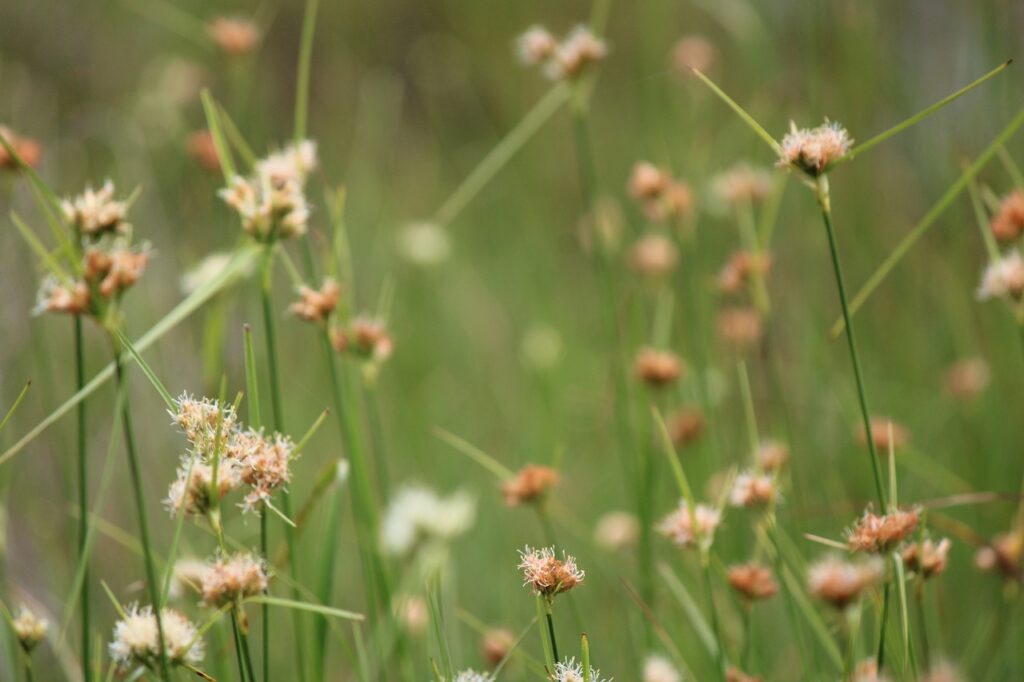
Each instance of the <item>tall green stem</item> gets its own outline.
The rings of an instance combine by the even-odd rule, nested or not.
[[[724,643],[721,632],[717,610],[715,603],[711,578],[710,557],[707,552],[702,552],[701,559],[702,570],[713,630],[715,636],[717,648],[716,653],[716,661],[720,680],[723,682],[727,679]]]
[[[881,513],[885,513],[887,509],[886,497],[882,481],[881,469],[874,441],[871,435],[871,422],[857,346],[854,328],[852,322],[831,214],[830,198],[827,177],[820,175],[817,179],[817,197],[822,214],[827,234],[832,262],[843,314],[845,334],[855,377],[860,409],[871,461],[872,471]]]
[[[556,637],[553,619],[553,605],[551,599],[545,599],[545,617],[551,649],[552,656],[555,663],[559,663],[560,659],[557,647]]]
[[[281,433],[285,432],[278,363],[272,297],[273,244],[265,245],[261,281],[261,299],[266,341],[267,360],[270,378],[271,402],[275,430]],[[295,657],[299,680],[305,680],[305,658],[301,651],[304,640],[303,616],[297,611],[293,611],[293,618],[295,630],[296,649],[300,654]],[[297,555],[295,544],[294,529],[290,524],[284,524],[290,571],[294,581],[298,581]],[[281,502],[284,514],[290,518],[291,514],[290,498],[286,490],[281,493]],[[265,631],[269,632],[267,618],[268,610],[265,604],[263,610],[263,624]],[[297,587],[293,583],[292,598],[298,601],[300,597]],[[266,671],[270,655],[266,648],[263,653]]]
[[[139,464],[131,419],[130,407],[131,401],[126,399],[122,403],[122,423],[131,479],[136,507],[143,553],[147,585],[157,626],[160,667],[164,680],[170,680],[161,610],[160,585],[157,579],[153,558]],[[114,354],[115,372],[119,391],[126,390],[123,361],[117,345],[116,337],[112,337],[114,345]]]
[[[88,561],[83,558],[86,551],[86,541],[88,530],[88,498],[86,424],[85,400],[78,403],[76,411],[77,423],[77,460],[79,516],[78,531],[78,543],[79,561]],[[81,621],[82,663],[83,681],[88,682],[92,681],[92,649],[90,623],[90,605],[88,568],[83,573],[81,585]],[[85,383],[83,326],[81,316],[74,316],[74,336],[76,371],[76,390],[80,391]]]

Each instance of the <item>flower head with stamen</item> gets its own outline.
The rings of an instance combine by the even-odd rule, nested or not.
[[[792,168],[802,171],[812,177],[817,177],[827,172],[830,166],[848,153],[852,147],[853,140],[845,129],[837,123],[826,121],[823,125],[810,129],[798,129],[792,121],[790,131],[783,139],[780,146],[778,166],[784,168]]]
[[[340,300],[341,288],[335,280],[327,278],[318,290],[304,285],[300,286],[298,290],[300,299],[289,306],[290,311],[300,319],[311,322],[320,322],[326,320],[336,308]]]
[[[884,515],[876,515],[867,510],[848,533],[848,544],[851,550],[882,554],[894,549],[916,529],[919,519],[919,512],[915,509],[907,510],[894,510]]]
[[[115,188],[111,180],[107,180],[97,191],[88,186],[81,195],[62,201],[61,206],[66,221],[78,234],[96,237],[105,233],[125,233],[130,226],[126,223],[127,203],[114,199]]]
[[[40,617],[27,607],[22,605],[18,614],[12,622],[14,632],[20,645],[25,652],[31,652],[44,638],[49,628],[47,619]]]
[[[696,504],[691,515],[690,505],[685,500],[681,500],[677,509],[664,517],[657,527],[660,532],[671,540],[678,546],[684,548],[695,547],[699,539],[703,547],[708,547],[712,542],[716,530],[721,521],[721,514],[717,509],[703,504]]]
[[[514,478],[502,484],[501,490],[506,504],[511,507],[541,500],[545,494],[559,482],[560,478],[558,471],[547,466],[532,464],[527,464],[518,472]]]
[[[202,576],[201,589],[203,603],[208,606],[220,606],[263,593],[268,587],[268,574],[264,561],[252,553],[240,552],[227,557],[219,557]]]
[[[841,610],[853,602],[868,588],[872,586],[882,578],[884,570],[881,560],[876,558],[860,563],[852,563],[833,556],[830,556],[810,566],[808,570],[808,584],[811,594],[831,604]]]
[[[951,542],[947,537],[936,543],[929,538],[918,543],[910,544],[902,551],[901,555],[905,565],[908,569],[927,579],[940,574],[945,571],[948,561],[948,554],[951,547]]]
[[[568,659],[556,662],[553,678],[555,682],[584,682],[584,672],[582,663],[577,661],[573,656]],[[589,679],[593,682],[611,682],[600,677],[600,671],[592,667],[589,669]]]
[[[114,626],[113,639],[108,648],[110,656],[119,669],[126,670],[137,665],[148,667],[154,666],[160,657],[158,624],[151,606],[141,607],[131,605],[122,619]],[[166,656],[171,665],[194,664],[202,660],[204,653],[204,642],[199,636],[197,628],[179,611],[165,607],[161,612],[161,620]]]
[[[1015,301],[1020,301],[1024,295],[1024,260],[1018,250],[1013,251],[988,265],[983,274],[981,283],[977,291],[978,300],[985,300],[995,298],[1009,298]]]
[[[574,557],[563,553],[563,559],[559,560],[555,555],[553,547],[533,549],[527,545],[520,553],[520,561],[518,568],[523,571],[524,585],[528,585],[538,594],[551,600],[555,595],[570,591],[585,579],[585,572],[578,568]]]

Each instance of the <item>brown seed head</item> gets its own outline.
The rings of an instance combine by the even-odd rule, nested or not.
[[[364,357],[378,361],[383,361],[389,358],[393,350],[393,342],[383,322],[366,317],[359,317],[352,321],[351,332],[349,339],[352,349]]]
[[[673,443],[677,448],[692,444],[700,438],[704,431],[706,421],[702,411],[695,407],[682,407],[669,417],[666,426]]]
[[[515,646],[516,638],[515,633],[503,628],[487,630],[482,637],[480,645],[481,649],[481,656],[488,666],[493,668],[506,658]]]
[[[875,416],[870,419],[871,436],[876,450],[881,454],[887,454],[891,450],[896,451],[901,449],[909,443],[910,437],[910,432],[908,428],[886,416]],[[857,435],[858,442],[862,445],[867,445],[867,440],[863,426],[860,426]],[[890,440],[890,423],[892,427]]]
[[[737,251],[731,254],[725,265],[719,273],[717,282],[719,288],[723,293],[732,294],[740,293],[750,282],[754,276],[766,276],[772,265],[771,255],[766,253],[755,253],[747,251]]]
[[[915,509],[896,510],[884,515],[876,515],[866,510],[848,534],[848,544],[851,550],[873,553],[885,553],[894,549],[916,529],[919,519],[919,512]]]
[[[88,287],[84,282],[77,281],[62,285],[56,278],[47,278],[40,289],[36,308],[36,312],[57,312],[75,315],[87,313],[90,309],[90,295]]]
[[[685,363],[675,354],[669,351],[662,351],[649,347],[645,347],[639,351],[634,362],[634,372],[637,377],[650,386],[655,387],[662,387],[674,382],[682,376],[686,368]]]
[[[996,215],[992,218],[991,225],[992,233],[998,241],[1008,243],[1017,241],[1024,232],[1024,192],[1018,189],[1005,196],[1002,200]]]
[[[291,312],[301,319],[311,322],[321,322],[328,318],[335,309],[339,301],[341,290],[339,284],[332,279],[328,278],[323,283],[319,290],[304,286],[299,287],[300,300],[291,304],[290,308]]]
[[[757,310],[751,307],[728,307],[719,312],[716,319],[716,328],[719,338],[737,352],[744,352],[754,347],[760,340],[763,332],[761,316]]]
[[[503,483],[502,492],[505,502],[509,506],[518,506],[524,503],[537,501],[559,482],[560,476],[555,469],[542,465],[528,464],[519,471],[514,479]]]
[[[661,221],[686,216],[692,212],[695,204],[694,194],[689,184],[683,181],[673,181],[660,196],[645,203],[645,213],[650,220]]]
[[[549,548],[531,549],[528,545],[520,554],[521,561],[518,567],[524,572],[524,585],[528,585],[537,593],[549,598],[572,589],[583,581],[585,577],[585,573],[577,567],[574,557],[567,555],[562,560],[556,559],[553,546]]]
[[[770,598],[778,591],[778,584],[775,580],[770,569],[755,563],[731,566],[728,570],[728,581],[734,589],[747,599],[752,601]]]
[[[201,166],[211,171],[218,172],[221,170],[221,166],[219,157],[213,137],[209,130],[205,129],[193,132],[188,136],[186,144],[189,156]]]
[[[666,170],[658,167],[648,161],[639,161],[633,167],[628,186],[630,195],[639,200],[648,200],[657,198],[667,191],[673,181],[670,173]]]
[[[945,376],[945,390],[951,396],[960,400],[972,400],[982,393],[987,387],[991,377],[991,373],[988,364],[980,357],[960,359],[947,369]]]
[[[990,544],[978,550],[975,556],[975,563],[978,568],[986,571],[997,570],[1001,572],[1006,579],[1020,582],[1024,582],[1024,568],[1021,564],[1021,560],[1024,555],[1024,532],[1016,531],[997,536]]]
[[[841,610],[856,600],[864,590],[870,587],[880,580],[884,571],[882,563],[876,559],[861,563],[851,563],[835,557],[828,557],[810,566],[808,573],[808,586],[812,594]]]

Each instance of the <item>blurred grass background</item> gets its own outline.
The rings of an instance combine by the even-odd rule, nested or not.
[[[395,242],[404,224],[428,219],[460,181],[549,87],[535,71],[518,66],[511,42],[529,24],[542,23],[558,33],[587,18],[586,2],[383,1],[322,3],[314,52],[309,131],[319,144],[322,175],[312,183],[314,237],[327,229],[319,187],[345,184],[360,307],[372,311],[385,281],[396,287],[391,325],[397,352],[380,377],[383,430],[392,482],[422,481],[443,491],[466,488],[479,494],[478,522],[453,548],[457,603],[489,624],[521,628],[534,610],[515,568],[517,547],[544,542],[530,510],[504,508],[493,477],[430,434],[434,424],[463,436],[510,466],[547,461],[564,448],[563,477],[554,506],[560,541],[589,572],[588,584],[573,593],[600,666],[618,679],[635,679],[643,653],[637,617],[616,575],[634,572],[628,560],[602,556],[590,543],[591,527],[603,512],[631,507],[615,448],[602,288],[580,238],[581,202],[567,110],[558,113],[447,229],[453,250],[445,263],[425,269],[403,260]],[[613,2],[606,36],[611,50],[593,93],[592,128],[601,194],[620,205],[624,244],[641,234],[646,221],[624,191],[631,165],[642,158],[669,166],[698,190],[697,250],[681,267],[707,282],[739,242],[734,225],[705,200],[711,177],[740,160],[770,166],[772,153],[702,85],[672,68],[670,50],[682,35],[704,35],[716,48],[709,74],[779,137],[792,119],[808,126],[830,117],[864,140],[1020,52],[1024,5],[1010,0],[968,3],[930,0],[896,3],[707,0]],[[133,336],[147,329],[180,299],[179,276],[209,252],[233,246],[238,222],[213,194],[223,179],[188,158],[185,139],[205,124],[197,92],[211,87],[259,154],[290,139],[296,58],[303,2],[175,2],[197,24],[222,13],[252,15],[265,29],[264,41],[253,55],[230,59],[147,0],[82,3],[42,0],[0,3],[0,120],[45,146],[40,174],[65,195],[110,176],[123,191],[142,186],[130,220],[158,257],[127,299],[127,326]],[[1023,357],[1015,324],[1000,306],[977,304],[973,295],[985,256],[968,200],[962,196],[860,312],[858,329],[873,410],[910,427],[913,459],[951,476],[929,478],[900,465],[901,501],[930,499],[970,489],[1014,493],[1021,479]],[[791,179],[781,206],[769,285],[774,311],[768,344],[779,363],[789,424],[769,388],[767,363],[750,360],[760,428],[792,446],[794,487],[781,513],[791,530],[836,537],[872,497],[866,457],[855,441],[856,405],[846,348],[827,331],[839,311],[823,233],[809,194]],[[1022,105],[1019,66],[833,176],[833,203],[849,284],[859,285],[959,173],[963,159],[979,152]],[[5,516],[5,578],[59,614],[74,568],[73,419],[65,419],[0,469]],[[0,234],[0,404],[8,405],[28,378],[34,387],[0,439],[7,446],[73,392],[70,322],[56,316],[30,317],[40,272],[7,218]],[[234,389],[243,387],[241,324],[259,321],[254,288],[237,285],[165,337],[146,357],[172,392],[214,393],[222,368]],[[1006,615],[1000,582],[970,566],[973,549],[958,541],[948,573],[936,583],[937,647],[983,680],[994,641]],[[692,362],[699,333],[710,340],[723,391],[709,422],[724,461],[712,460],[710,442],[684,453],[684,464],[702,489],[715,470],[746,457],[746,440],[732,354],[714,341],[709,318],[686,309],[676,316],[672,347]],[[288,422],[298,435],[330,401],[311,329],[285,315],[292,288],[281,272],[276,285]],[[152,504],[164,497],[183,445],[152,390],[136,371],[132,396]],[[768,679],[786,679],[794,658],[780,600],[754,611]],[[956,403],[941,390],[945,368],[965,356],[982,356],[993,370],[991,387],[971,404]],[[138,560],[110,538],[99,539],[92,571],[127,599],[140,576]],[[318,469],[341,450],[334,428],[323,428],[297,464],[293,494],[303,500]],[[985,537],[1007,530],[1015,509],[1013,500],[944,511]],[[336,603],[345,608],[362,608],[352,529],[342,529]],[[98,463],[107,446],[114,390],[107,386],[90,399],[90,451]],[[652,315],[642,281],[627,284],[630,349],[649,341]],[[732,512],[716,546],[726,562],[745,559],[754,544],[744,512]],[[563,349],[555,365],[541,369],[523,361],[523,338],[537,328],[556,331]],[[681,648],[703,661],[685,619],[660,585],[658,611]],[[27,188],[8,172],[0,178],[0,208],[35,216]],[[126,483],[116,483],[103,518],[133,530]],[[303,563],[315,567],[324,507],[302,543]],[[478,665],[474,633],[453,626],[461,662]],[[1012,186],[1002,166],[993,162],[980,178],[999,195]],[[90,375],[109,358],[100,334],[90,334]],[[667,475],[660,478],[656,511],[668,511],[676,494]],[[688,563],[665,541],[655,543],[658,555],[686,574]],[[165,552],[172,520],[153,510],[154,535]],[[224,329],[212,353],[202,346],[212,324]],[[258,526],[250,519],[235,535],[254,545]],[[113,623],[113,611],[99,594],[97,623]],[[202,533],[185,533],[194,553],[208,552]],[[682,403],[693,387],[685,383],[669,403]],[[40,678],[58,675],[44,659]],[[333,680],[350,678],[340,661]],[[579,626],[565,618],[566,638]],[[807,556],[821,550],[800,540]]]

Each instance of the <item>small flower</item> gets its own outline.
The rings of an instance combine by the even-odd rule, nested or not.
[[[144,271],[150,259],[150,252],[147,245],[131,246],[121,240],[103,248],[91,247],[85,251],[83,276],[87,281],[95,283],[102,297],[109,299],[121,294],[136,283]]]
[[[352,349],[364,357],[378,362],[382,362],[391,356],[393,349],[393,341],[387,330],[386,325],[381,321],[366,317],[358,317],[352,322],[350,338]]]
[[[502,484],[502,492],[506,504],[511,507],[540,500],[551,488],[558,484],[560,477],[555,469],[543,465],[527,464],[517,473],[516,477]]]
[[[150,605],[142,608],[133,604],[128,609],[125,617],[116,623],[113,634],[113,640],[108,647],[110,656],[120,669],[125,670],[136,665],[147,667],[155,666],[160,656],[157,620]],[[186,617],[177,610],[165,608],[160,613],[166,657],[172,665],[197,663],[203,659],[204,643],[198,636],[198,630]]]
[[[275,187],[282,187],[290,183],[297,183],[301,186],[312,171],[316,169],[318,161],[316,142],[307,139],[294,144],[290,144],[281,149],[270,154],[256,164],[257,175]]]
[[[429,542],[447,545],[471,527],[475,519],[476,503],[472,496],[463,491],[458,491],[444,498],[424,486],[410,485],[400,489],[390,502],[381,526],[381,546],[388,554],[405,555],[418,546]]]
[[[799,169],[814,178],[828,171],[830,165],[847,154],[854,143],[845,128],[838,124],[826,120],[824,124],[812,129],[797,129],[795,123],[791,123],[791,131],[782,139],[778,166]]]
[[[490,667],[495,667],[509,655],[516,645],[516,634],[504,628],[487,630],[481,638],[481,657]]]
[[[240,479],[252,489],[245,496],[242,506],[244,511],[253,511],[269,501],[275,490],[288,484],[291,479],[290,464],[295,446],[291,439],[278,433],[266,437],[262,432],[251,430],[234,435],[226,456],[239,462]]]
[[[571,30],[547,63],[547,75],[553,80],[569,80],[578,77],[594,65],[602,61],[607,55],[608,50],[606,44],[598,38],[585,26],[578,26]]]
[[[877,451],[884,454],[901,449],[910,442],[910,432],[908,428],[888,417],[882,416],[875,416],[870,419],[871,438]],[[858,442],[863,445],[867,445],[867,438],[863,426],[860,426],[857,435]]]
[[[651,221],[663,221],[684,216],[692,212],[695,203],[693,191],[688,183],[681,181],[673,181],[668,187],[656,200],[652,200],[645,203],[645,214]]]
[[[568,591],[582,583],[586,573],[578,568],[574,557],[564,554],[562,561],[556,558],[553,547],[536,549],[527,546],[519,552],[521,560],[518,567],[524,573],[524,585],[529,585],[537,593],[550,599],[557,595]]]
[[[961,359],[951,365],[945,373],[945,390],[951,396],[960,400],[970,400],[975,398],[987,388],[991,378],[991,372],[987,363],[979,357]]]
[[[199,452],[212,454],[218,430],[221,435],[219,446],[224,447],[227,443],[229,437],[237,425],[237,418],[233,407],[208,398],[197,399],[184,392],[180,397],[174,401],[176,411],[171,414],[173,423],[180,428],[191,445]]]
[[[492,682],[492,676],[486,673],[477,672],[472,669],[467,669],[457,673],[453,682]]]
[[[790,453],[788,448],[785,444],[772,440],[764,440],[759,443],[757,451],[755,455],[760,467],[765,471],[770,473],[779,471],[788,461],[790,457]]]
[[[33,312],[37,314],[45,312],[56,312],[74,315],[80,315],[90,311],[90,296],[88,285],[80,281],[69,282],[63,285],[56,277],[51,275],[44,279],[37,295],[37,304]]]
[[[644,663],[642,678],[642,682],[682,682],[682,675],[672,663],[670,660],[663,656],[656,655],[652,655],[647,657]]]
[[[640,526],[638,519],[628,512],[614,511],[605,514],[599,518],[594,531],[594,539],[597,545],[606,550],[612,552],[628,549],[635,545],[639,536]]]
[[[263,560],[250,553],[239,552],[231,556],[218,558],[202,576],[201,586],[202,600],[205,605],[217,607],[266,592],[268,585],[268,574]]]
[[[689,505],[685,500],[681,500],[678,508],[669,514],[658,524],[657,530],[670,539],[678,546],[684,548],[696,546],[699,540],[703,546],[710,546],[715,532],[721,521],[721,515],[719,511],[712,507],[702,504],[697,504],[692,515]]]
[[[300,300],[291,304],[290,311],[301,319],[311,322],[319,322],[325,320],[336,308],[340,299],[341,288],[333,279],[327,278],[318,290],[304,285],[299,287]]]
[[[5,139],[25,165],[31,168],[37,168],[40,162],[42,154],[42,146],[37,140],[20,136],[5,126],[0,125],[0,135]],[[4,146],[0,144],[0,169],[17,169],[18,165],[14,157],[8,153]]]
[[[717,280],[719,290],[727,294],[736,294],[742,292],[755,277],[764,277],[769,271],[772,264],[771,254],[745,251],[738,251],[731,254],[725,265],[719,273]]]
[[[1019,302],[1024,294],[1024,262],[1019,251],[1014,250],[1009,254],[989,264],[985,270],[977,294],[979,300],[1008,297]]]
[[[948,562],[948,553],[952,543],[947,537],[936,543],[930,539],[926,539],[921,542],[909,545],[902,553],[902,558],[906,567],[910,570],[919,574],[925,578],[929,578],[944,572]]]
[[[249,19],[241,18],[220,17],[214,19],[207,23],[206,28],[207,35],[216,46],[228,55],[237,56],[251,53],[261,40],[261,32],[257,25]]]
[[[660,198],[669,188],[673,181],[671,174],[666,170],[658,167],[649,162],[640,161],[633,166],[628,185],[630,195],[639,200],[648,200]]]
[[[516,41],[516,50],[521,62],[526,65],[534,65],[542,63],[553,57],[559,46],[556,38],[545,28],[538,25],[530,26]]]
[[[716,317],[716,328],[719,338],[731,347],[737,352],[743,352],[749,350],[758,344],[762,336],[763,328],[760,312],[751,307],[732,307],[721,310]]]
[[[583,682],[584,678],[584,673],[582,663],[577,662],[573,656],[566,660],[560,661],[555,663],[554,678],[554,682]],[[601,679],[599,670],[591,667],[589,673],[589,679],[593,682],[609,682],[611,681]]]
[[[38,616],[23,604],[20,609],[18,615],[13,621],[13,629],[20,645],[26,653],[30,652],[44,639],[49,627],[47,619]]]
[[[399,620],[410,633],[417,634],[421,634],[426,628],[429,618],[429,612],[427,603],[423,597],[416,595],[412,595],[403,599],[399,599]]]
[[[94,237],[104,233],[125,233],[129,226],[125,221],[127,206],[124,202],[113,200],[114,184],[108,179],[98,191],[88,186],[82,194],[62,202],[62,208],[66,221],[79,233]]]
[[[842,609],[856,600],[864,590],[872,586],[881,579],[884,569],[881,560],[873,557],[870,561],[859,563],[851,563],[835,557],[828,557],[808,567],[808,584],[811,594],[831,604],[837,608]]]
[[[647,346],[639,351],[634,362],[634,372],[637,377],[652,387],[663,387],[676,381],[685,372],[685,365],[679,357],[670,351],[661,351]]]
[[[919,512],[915,509],[908,510],[896,510],[884,515],[878,515],[866,511],[849,532],[847,540],[851,550],[882,554],[893,549],[916,529],[919,519]]]
[[[755,169],[744,163],[740,163],[716,177],[712,181],[712,191],[721,202],[732,207],[740,207],[761,202],[770,194],[772,187],[772,178],[768,171],[760,169]]]
[[[745,472],[738,475],[735,480],[730,495],[730,503],[737,507],[751,507],[767,505],[773,502],[776,497],[776,486],[771,476],[758,474],[751,472]]]
[[[713,43],[702,35],[695,34],[682,37],[673,46],[670,55],[671,64],[681,76],[687,77],[691,76],[693,70],[707,72],[714,64],[717,58],[717,52]]]
[[[676,267],[678,260],[678,251],[672,240],[662,234],[652,233],[644,236],[635,243],[630,251],[629,258],[630,266],[637,272],[648,277],[662,277],[668,274]]]
[[[991,221],[991,229],[995,238],[1001,242],[1008,243],[1018,240],[1024,232],[1024,192],[1018,189],[1005,196],[1001,201],[998,211]]]
[[[694,407],[683,407],[671,415],[667,421],[666,426],[673,444],[678,448],[689,445],[697,441],[704,432],[706,421],[701,409]]]
[[[755,563],[729,566],[727,577],[730,584],[734,589],[747,599],[751,601],[767,599],[777,593],[779,587],[772,574],[770,569]]]
[[[183,510],[186,515],[206,515],[215,503],[213,492],[213,467],[193,456],[186,456],[179,467],[176,480],[171,484],[165,504],[173,517]],[[240,468],[237,462],[229,459],[223,459],[219,462],[217,481],[218,500],[223,498],[232,491],[240,487],[242,480]]]

